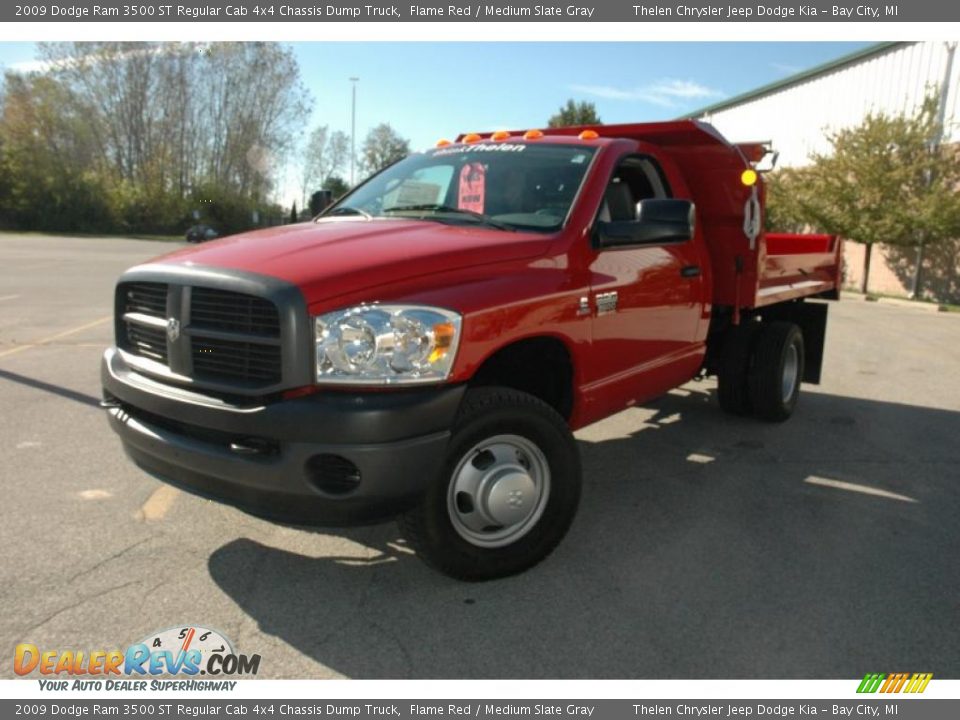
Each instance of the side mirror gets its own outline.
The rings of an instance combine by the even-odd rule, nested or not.
[[[636,208],[637,219],[630,221],[597,222],[597,238],[599,247],[613,247],[687,241],[693,237],[695,225],[695,206],[691,201],[679,199],[645,199],[637,203]]]

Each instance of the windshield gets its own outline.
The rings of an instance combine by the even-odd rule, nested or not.
[[[579,146],[498,142],[454,145],[412,155],[389,167],[349,194],[324,213],[324,217],[356,215],[367,217],[408,217],[457,224],[479,224],[506,230],[554,231],[561,227],[585,175],[595,150]]]

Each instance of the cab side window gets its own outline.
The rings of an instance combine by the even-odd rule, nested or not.
[[[636,204],[641,200],[651,198],[670,198],[669,190],[657,164],[653,159],[646,156],[629,156],[621,161],[607,186],[598,219],[607,222],[628,221],[636,219]]]

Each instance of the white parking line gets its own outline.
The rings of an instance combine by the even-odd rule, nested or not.
[[[17,294],[14,295],[0,296],[0,301],[3,301],[15,299],[21,296]]]
[[[917,503],[916,499],[874,487],[814,476],[809,476],[803,481],[810,484],[855,492],[904,502]]]

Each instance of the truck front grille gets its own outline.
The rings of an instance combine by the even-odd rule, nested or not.
[[[140,282],[123,285],[121,297],[126,348],[130,352],[155,361],[166,364],[168,357],[165,328],[167,313],[167,285],[162,283]]]
[[[275,304],[267,298],[210,287],[151,282],[129,282],[118,285],[118,345],[126,352],[166,366],[173,377],[185,377],[224,390],[254,391],[276,385],[282,381],[281,325],[279,312]]]
[[[259,335],[276,338],[280,336],[279,316],[276,307],[268,300],[254,296],[211,288],[193,287],[190,302],[190,316],[191,326],[195,328],[209,328]]]
[[[166,318],[167,285],[161,283],[143,282],[130,283],[125,286],[124,301],[124,313],[141,313],[157,317]]]
[[[129,344],[128,349],[144,357],[166,364],[168,357],[166,336],[164,330],[147,326],[139,325],[134,322],[126,321],[126,328],[127,339]]]
[[[257,382],[268,384],[279,382],[281,378],[280,346],[274,345],[265,345],[249,342],[236,342],[228,340],[209,338],[201,338],[194,336],[191,349],[195,377],[215,379],[228,378],[248,382]]]

